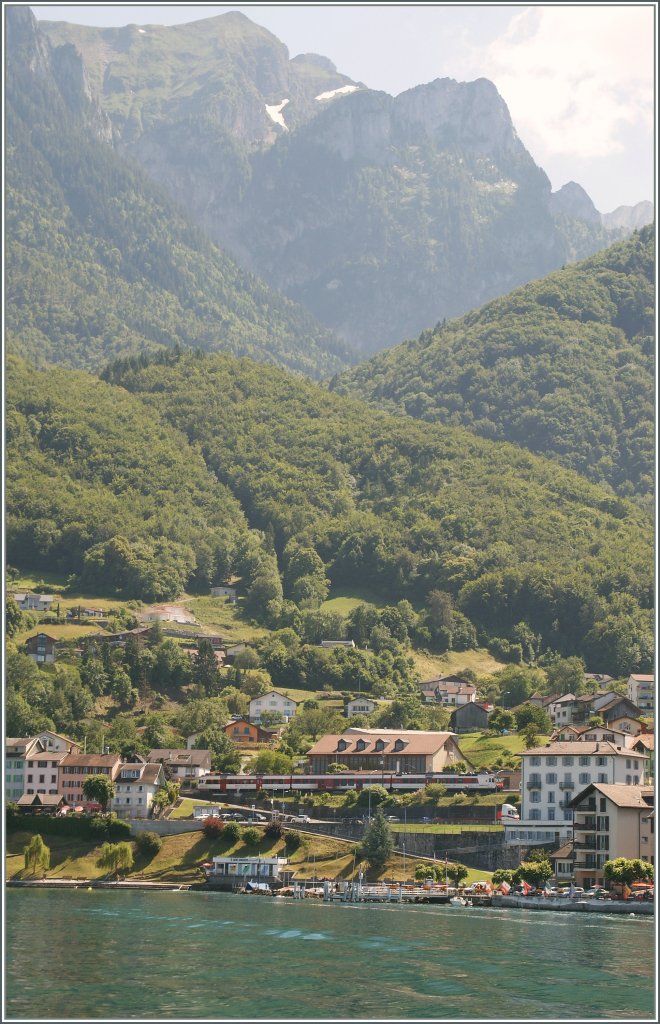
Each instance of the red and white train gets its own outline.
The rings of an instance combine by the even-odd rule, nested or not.
[[[503,782],[491,773],[482,773],[453,775],[445,773],[404,774],[377,771],[373,772],[344,772],[333,774],[291,774],[279,775],[261,774],[245,775],[211,774],[200,777],[197,781],[198,791],[214,796],[230,793],[249,793],[263,790],[275,793],[294,792],[316,792],[320,791],[337,792],[353,789],[360,790],[367,786],[380,784],[390,791],[415,791],[433,783],[442,783],[448,790],[458,792],[493,793],[503,789]]]

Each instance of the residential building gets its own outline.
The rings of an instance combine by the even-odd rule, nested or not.
[[[354,649],[356,646],[354,640],[326,640],[321,642],[321,647],[326,649],[341,648]]]
[[[615,729],[606,725],[592,726],[579,727],[577,739],[587,741],[609,741],[619,746],[626,747],[632,746],[634,738],[631,734],[623,730]]]
[[[369,714],[378,708],[390,703],[389,699],[372,698],[365,696],[359,696],[347,702],[344,711],[346,717],[349,718],[357,714]]]
[[[648,755],[647,768],[647,778],[650,784],[654,782],[654,734],[645,732],[632,739],[631,749]]]
[[[557,698],[547,705],[546,709],[551,717],[553,723],[556,727],[573,724],[574,716],[576,709],[576,696],[570,692]]]
[[[566,883],[573,879],[574,861],[573,840],[569,840],[558,849],[549,854],[549,859],[553,866],[554,875],[555,879],[558,884]]]
[[[32,795],[24,794],[18,799],[17,803],[21,811],[26,811],[32,814],[43,814],[50,815],[58,813],[68,806],[65,798],[58,794],[36,794]]]
[[[157,748],[150,751],[147,762],[163,764],[165,776],[170,781],[193,784],[202,776],[211,772],[211,751],[202,749],[171,749]]]
[[[575,813],[574,830],[574,876],[576,885],[586,888],[604,883],[603,867],[605,863],[618,857],[633,859],[640,858],[653,863],[653,844],[650,840],[649,814],[653,809],[654,788],[648,786],[592,783],[575,796],[571,803]]]
[[[121,759],[119,754],[93,754],[67,753],[60,762],[59,783],[59,791],[71,806],[81,805],[85,806],[89,803],[83,796],[83,783],[88,776],[97,775],[107,775],[110,780],[114,781],[119,771]]]
[[[623,714],[625,715],[615,716],[608,720],[608,726],[612,729],[625,734],[633,739],[646,731],[646,725],[638,718]]]
[[[76,753],[80,752],[80,744],[60,734],[57,734],[49,730],[44,730],[36,735],[45,750],[64,751]]]
[[[433,703],[439,703],[452,706],[459,706],[476,700],[476,688],[473,684],[468,683],[456,676],[444,676],[424,682],[421,686],[422,695],[426,702]]]
[[[480,730],[487,730],[489,719],[493,706],[485,702],[470,701],[457,707],[452,711],[449,722],[450,729],[457,734]]]
[[[224,597],[228,598],[230,604],[236,604],[237,596],[236,588],[227,586],[211,587],[211,597]]]
[[[462,760],[469,763],[468,759],[463,755],[452,733],[409,730],[369,729],[350,727],[341,734],[324,735],[314,744],[306,755],[312,773],[325,773],[330,764],[339,762],[354,770],[367,771],[401,772],[405,774],[438,772],[451,769],[451,764]]]
[[[259,724],[261,721],[261,717],[264,712],[279,712],[287,724],[295,714],[298,706],[298,702],[274,690],[272,690],[267,693],[259,697],[254,698],[250,701],[249,708],[249,715],[250,721]]]
[[[25,772],[26,760],[34,750],[44,752],[45,748],[36,737],[27,737],[25,738],[6,738],[5,743],[5,796],[7,800],[15,802],[25,791]]]
[[[605,704],[600,706],[596,713],[600,715],[606,724],[611,724],[616,720],[626,717],[633,719],[639,719],[642,713],[640,708],[626,697],[619,695],[615,695],[612,699]]]
[[[138,762],[121,764],[115,778],[115,795],[112,800],[110,808],[122,818],[149,818],[154,795],[167,784],[163,764]]]
[[[26,639],[25,645],[26,649],[26,654],[39,664],[50,664],[54,663],[56,659],[57,639],[43,632],[40,632]]]
[[[581,739],[576,741],[554,742],[521,753],[522,770],[520,823],[505,828],[508,843],[546,843],[571,838],[573,818],[572,802],[574,795],[592,783],[605,784],[644,785],[646,756],[608,741],[591,742]]]
[[[627,684],[627,695],[629,700],[639,707],[640,711],[647,715],[653,715],[655,702],[655,684],[654,675],[642,674],[631,674],[628,679]]]
[[[238,719],[233,719],[225,726],[223,730],[236,744],[241,745],[253,746],[257,744],[267,744],[270,740],[270,734],[260,727],[260,726],[245,719],[240,718]]]
[[[13,596],[21,611],[30,611],[49,612],[54,601],[54,596],[46,594],[36,594],[28,592],[17,593],[14,591]]]
[[[538,692],[535,692],[529,697],[527,702],[545,709],[550,704],[557,700],[560,694],[544,695]]]
[[[55,795],[61,792],[59,785],[60,779],[60,766],[62,761],[71,754],[66,750],[50,751],[39,749],[40,744],[28,753],[25,760],[24,793],[28,795],[41,794]]]

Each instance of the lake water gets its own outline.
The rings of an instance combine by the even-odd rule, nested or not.
[[[563,914],[506,909],[456,909],[440,906],[342,905],[227,894],[68,890],[7,890],[5,907],[6,955],[5,1019],[297,1019],[474,1019],[479,1020],[586,1019],[654,1019],[654,919]]]

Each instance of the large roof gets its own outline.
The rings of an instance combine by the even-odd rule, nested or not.
[[[408,755],[424,755],[433,754],[445,747],[448,741],[454,738],[455,734],[450,732],[424,732],[415,730],[371,729],[363,729],[351,727],[341,734],[329,734],[320,738],[308,752],[307,756],[341,753],[347,755],[357,753],[366,755],[373,754],[404,753]],[[405,744],[402,748],[394,749],[397,739]],[[341,739],[347,744],[340,752],[338,747]],[[366,744],[358,750],[357,745],[360,739]],[[382,740],[384,745],[376,749],[377,740]]]
[[[593,783],[575,797],[572,803],[574,805],[579,802],[587,791],[597,791],[609,799],[618,807],[639,808],[647,810],[653,805],[654,788],[650,786],[641,786],[618,784]]]
[[[532,748],[520,753],[520,756],[524,757],[532,755],[580,755],[597,754],[623,756],[631,757],[629,749],[605,740],[595,741],[577,741],[559,741],[550,743],[544,746]],[[646,757],[646,754],[637,754],[638,757]]]
[[[118,753],[114,754],[77,754],[69,753],[63,760],[63,764],[67,766],[90,767],[97,766],[108,767],[112,767],[120,761],[120,756]]]

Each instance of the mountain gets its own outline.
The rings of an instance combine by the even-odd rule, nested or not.
[[[610,230],[618,229],[627,230],[637,230],[654,222],[654,205],[648,201],[643,201],[632,206],[620,206],[610,213],[601,215],[604,226]]]
[[[6,136],[6,301],[7,349],[36,361],[96,369],[117,356],[181,344],[254,356],[320,377],[347,365],[352,358],[345,345],[303,310],[240,268],[204,236],[177,205],[136,166],[126,162],[110,146],[112,123],[95,101],[85,65],[71,43],[54,48],[39,31],[29,8],[9,7],[7,13]]]
[[[649,503],[654,489],[654,312],[655,251],[653,227],[646,227],[634,236],[582,262],[527,285],[463,317],[444,324],[339,376],[330,385],[336,393],[356,395],[387,411],[410,415],[431,422],[465,426],[479,436],[512,442],[555,459],[592,480]]]
[[[520,142],[505,104],[493,84],[483,79],[464,84],[445,78],[409,90],[394,98],[341,75],[327,59],[310,53],[292,58],[278,38],[234,11],[183,26],[132,25],[108,30],[45,21],[43,28],[53,43],[74,45],[82,55],[94,93],[111,122],[116,150],[137,162],[181,204],[212,239],[235,256],[241,265],[304,306],[360,353],[372,353],[414,335],[444,317],[453,317],[605,246],[613,239],[601,223],[553,213],[550,183]]]

